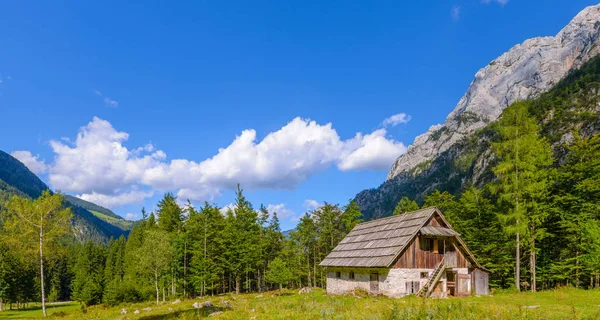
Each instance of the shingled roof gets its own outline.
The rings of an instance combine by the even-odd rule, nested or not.
[[[481,267],[475,260],[473,256],[457,233],[451,227],[437,208],[431,207],[416,211],[370,221],[358,224],[352,230],[319,265],[322,266],[349,267],[390,267],[403,250],[420,231],[425,233],[434,235],[455,236],[458,241],[458,246],[465,251],[469,257],[477,266]],[[425,227],[425,224],[436,211],[449,228]]]

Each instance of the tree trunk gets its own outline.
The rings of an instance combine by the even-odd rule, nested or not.
[[[47,315],[45,303],[44,281],[43,253],[43,227],[42,220],[41,218],[40,225],[39,239],[40,241],[39,245],[40,259],[40,274],[41,296],[41,300],[43,315],[45,318]]]
[[[236,277],[235,282],[235,293],[238,294],[240,293],[240,287],[241,281],[239,277]]]
[[[184,245],[184,270],[183,289],[183,297],[186,298],[187,298],[186,292],[187,278],[187,233],[185,238]]]
[[[535,245],[534,232],[532,232],[531,237],[531,242],[530,259],[530,263],[531,283],[531,290],[532,292],[536,292],[536,262]]]
[[[279,286],[281,292],[282,290],[282,284],[280,282]]]
[[[520,245],[519,232],[517,232],[516,235],[516,251],[515,272],[515,285],[517,290],[520,291]]]
[[[310,263],[310,257],[308,253],[307,256],[307,261],[308,271],[308,275],[307,279],[308,281],[307,286],[310,287],[311,287],[311,275],[310,268],[311,270]]]
[[[316,287],[317,287],[316,274],[316,244],[313,251],[313,286]],[[332,240],[333,242],[333,238],[332,236]]]
[[[156,298],[156,304],[158,307],[159,303],[159,296],[158,279],[158,273],[156,269],[155,271],[155,282]]]

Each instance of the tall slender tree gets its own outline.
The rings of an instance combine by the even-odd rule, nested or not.
[[[52,257],[60,248],[58,244],[58,240],[70,231],[72,215],[70,208],[63,207],[64,197],[59,194],[51,194],[49,190],[45,190],[40,197],[33,201],[28,199],[15,196],[7,203],[8,215],[3,224],[3,233],[5,241],[10,244],[19,248],[19,252],[26,254],[36,253],[38,255],[41,299],[43,315],[47,316],[45,300],[45,278],[44,266],[48,257]]]
[[[531,287],[532,291],[536,291],[536,242],[546,236],[545,229],[541,227],[547,216],[547,208],[543,207],[546,200],[549,183],[549,173],[548,168],[552,163],[552,154],[550,144],[539,135],[539,129],[535,120],[528,114],[528,104],[521,102],[512,105],[505,110],[498,124],[500,141],[493,143],[493,150],[500,160],[493,170],[499,182],[496,187],[500,200],[506,209],[502,217],[506,232],[515,235],[515,288],[520,289],[520,267],[522,234],[529,245]]]

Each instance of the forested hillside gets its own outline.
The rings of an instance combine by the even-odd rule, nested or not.
[[[121,220],[125,220],[123,218],[112,211],[108,209],[90,202],[84,200],[70,195],[65,195],[65,200],[74,205],[83,208],[87,210],[101,213],[106,216]]]
[[[96,242],[107,242],[111,237],[117,238],[121,235],[126,234],[131,227],[131,223],[127,223],[120,217],[109,210],[83,200],[70,196],[66,196],[65,201],[71,207],[74,214],[73,218],[74,234],[75,238],[81,241],[92,240]],[[3,207],[4,203],[14,195],[34,199],[39,197],[44,190],[49,190],[48,186],[43,182],[22,163],[7,153],[0,151],[0,209]],[[94,210],[99,209],[98,211],[117,220],[121,220],[113,224],[108,219],[104,220],[94,215],[89,209]]]

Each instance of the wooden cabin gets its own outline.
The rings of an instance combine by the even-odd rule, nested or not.
[[[392,297],[400,297],[411,294],[427,297],[465,296],[470,294],[487,295],[489,291],[488,278],[489,272],[479,264],[460,236],[451,226],[438,208],[432,207],[390,217],[365,222],[357,225],[334,249],[319,265],[327,268],[327,293],[339,294],[359,289],[363,289],[375,295],[381,294]]]

